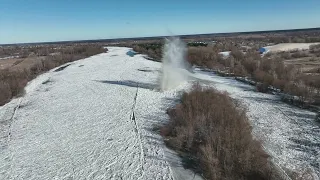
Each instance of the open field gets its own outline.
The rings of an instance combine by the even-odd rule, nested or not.
[[[309,50],[310,48],[310,46],[320,44],[318,43],[282,43],[280,44],[279,44],[271,46],[266,46],[265,48],[270,52],[278,52],[287,51],[291,51],[298,50],[296,51],[303,50]]]
[[[320,58],[304,57],[306,58],[299,58],[287,60],[284,60],[285,65],[293,65],[300,68],[302,72],[309,73],[316,73],[316,74],[320,73],[320,72],[317,72],[317,68],[318,70],[320,67]],[[312,70],[316,70],[316,71],[312,71]]]
[[[25,69],[29,69],[34,65],[40,62],[42,61],[40,60],[45,60],[45,57],[29,57],[25,58],[9,58],[2,60],[0,60],[0,70],[8,69],[14,71],[21,71]]]

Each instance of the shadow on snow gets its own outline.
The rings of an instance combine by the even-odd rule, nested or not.
[[[118,81],[102,80],[93,80],[96,82],[108,84],[112,84],[117,85],[131,87],[137,87],[145,89],[151,89],[149,90],[157,89],[158,85],[156,84],[150,83],[146,83],[135,81],[128,80]]]

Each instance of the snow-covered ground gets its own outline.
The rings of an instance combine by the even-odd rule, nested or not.
[[[0,60],[4,60],[8,59],[19,58],[19,56],[9,56],[7,57],[1,57]]]
[[[279,43],[281,44],[277,44],[272,46],[263,47],[268,51],[266,52],[277,52],[284,51],[301,50],[307,50],[309,49],[311,45],[315,45],[320,43]]]
[[[133,179],[193,179],[194,175],[191,171],[183,169],[180,160],[175,153],[165,147],[161,138],[152,128],[168,120],[165,111],[173,102],[182,89],[189,87],[186,83],[176,89],[163,92],[158,91],[158,74],[161,67],[160,63],[146,60],[141,54],[133,57],[126,55],[128,48],[108,47],[109,52],[74,62],[64,70],[56,72],[53,70],[38,77],[27,86],[25,97],[13,100],[4,106],[0,107],[0,179]],[[247,106],[250,119],[253,126],[254,135],[262,141],[269,154],[273,156],[276,163],[283,167],[294,169],[308,167],[320,175],[319,159],[320,143],[320,129],[313,119],[316,114],[295,108],[280,102],[275,96],[254,92],[252,87],[228,78],[219,77],[207,72],[197,70],[194,74],[189,75],[209,85],[214,85],[217,89],[229,92],[232,97],[239,100]]]
[[[190,171],[183,168],[178,157],[173,152],[166,149],[160,136],[154,132],[153,127],[167,120],[166,108],[171,105],[172,99],[176,97],[178,90],[163,92],[157,90],[158,71],[161,67],[160,63],[149,61],[139,55],[132,57],[126,55],[128,48],[108,47],[109,52],[74,62],[63,70],[57,72],[51,71],[40,76],[30,83],[26,89],[27,93],[24,97],[14,100],[0,108],[0,179],[6,180],[15,179],[37,179],[41,180],[50,179],[175,179],[194,179],[194,174]]]
[[[222,52],[217,53],[221,55],[225,58],[228,58],[230,55],[231,51],[226,51]]]

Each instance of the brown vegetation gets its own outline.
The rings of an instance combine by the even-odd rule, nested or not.
[[[187,59],[190,64],[215,70],[220,74],[229,76],[232,75],[239,77],[248,77],[257,82],[256,85],[259,92],[269,92],[272,86],[284,93],[290,94],[294,96],[298,96],[299,106],[305,107],[315,102],[314,97],[319,96],[320,80],[320,76],[309,75],[308,78],[301,68],[305,67],[306,72],[313,73],[309,69],[320,65],[315,62],[318,55],[320,56],[320,45],[313,45],[310,47],[310,51],[306,50],[301,51],[297,50],[289,52],[270,53],[263,57],[258,52],[258,48],[251,45],[251,49],[240,44],[248,45],[253,41],[257,41],[256,39],[232,38],[223,38],[221,37],[219,42],[205,46],[190,46],[189,42]],[[134,50],[141,53],[144,53],[157,60],[161,59],[162,53],[162,47],[161,43],[152,43],[144,44],[140,43],[140,44],[133,45]],[[231,51],[229,58],[223,57],[218,53],[222,51]],[[284,42],[295,40],[300,40],[295,37],[290,37],[286,41],[285,39],[289,37],[283,36]],[[257,38],[261,41],[265,41],[265,39]],[[293,58],[297,61],[292,61]],[[304,66],[300,63],[305,63]],[[318,73],[318,68],[315,73]]]
[[[150,43],[144,44],[140,43],[138,44],[132,45],[133,50],[140,53],[145,54],[146,54],[151,58],[156,61],[161,61],[162,57],[162,51],[163,45],[160,43]]]
[[[227,73],[242,77],[248,77],[257,82],[257,90],[261,92],[268,92],[271,86],[277,88],[282,92],[291,94],[299,97],[300,105],[302,106],[306,106],[313,101],[312,98],[316,96],[315,88],[320,88],[319,82],[320,85],[320,80],[316,80],[316,76],[312,76],[311,80],[307,78],[300,70],[300,69],[292,65],[285,65],[283,60],[294,58],[298,58],[310,56],[310,54],[306,52],[295,51],[291,52],[283,52],[272,54],[268,56],[262,57],[261,56],[256,49],[246,49],[246,54],[239,48],[231,43],[225,43],[224,45],[220,44],[216,44],[211,46],[194,46],[188,47],[187,59],[190,64],[215,70],[223,74]],[[161,59],[162,48],[162,44],[140,44],[132,46],[135,51],[148,54],[149,56],[157,59]],[[221,52],[221,48],[226,48],[231,51],[230,56],[226,58],[223,57],[218,53]],[[320,45],[314,45],[311,49],[311,53],[317,53]]]
[[[212,47],[189,47],[188,49],[188,53],[187,57],[188,61],[190,64],[199,66],[213,69],[216,67],[220,67],[224,66],[220,63],[223,63],[223,57],[220,55],[218,53],[217,49],[216,49]]]
[[[181,103],[177,105],[173,108],[168,110],[170,120],[168,124],[161,129],[161,133],[166,139],[166,143],[171,147],[181,152],[186,153],[192,158],[196,166],[201,167],[202,172],[206,178],[217,180],[218,179],[255,179],[255,180],[272,178],[272,174],[267,154],[263,150],[259,142],[253,139],[251,132],[251,127],[247,118],[245,109],[238,103],[234,101],[225,93],[218,92],[214,89],[205,88],[195,85],[192,91],[184,94],[181,99]]]
[[[11,98],[23,94],[23,90],[27,83],[38,75],[60,65],[77,60],[91,56],[105,51],[101,46],[93,45],[75,45],[73,46],[69,46],[55,50],[55,54],[50,54],[53,52],[45,51],[48,53],[40,53],[44,50],[40,48],[36,48],[36,51],[33,49],[28,52],[28,56],[31,54],[37,54],[41,56],[45,55],[44,59],[37,61],[32,65],[22,70],[21,69],[17,70],[8,69],[0,70],[0,89],[1,93],[0,98],[0,105],[7,103]]]
[[[261,92],[268,92],[271,86],[276,88],[285,93],[287,93],[298,97],[301,106],[307,106],[314,101],[313,98],[319,94],[320,86],[320,75],[306,75],[300,71],[300,69],[292,65],[284,65],[284,59],[280,57],[287,53],[281,53],[281,56],[271,56],[262,57],[254,50],[248,50],[245,54],[237,48],[232,49],[229,57],[225,59],[218,55],[218,51],[213,47],[200,47],[202,48],[193,47],[189,48],[188,57],[189,62],[202,67],[209,68],[233,74],[236,76],[245,76],[250,78],[257,82],[257,90]],[[295,56],[300,57],[308,56],[302,52],[293,52],[293,54],[289,54],[290,58]]]
[[[265,154],[261,149],[260,144],[252,139],[249,126],[245,123],[247,120],[243,109],[237,107],[227,95],[210,89],[202,89],[198,87],[191,92],[184,94],[180,104],[169,110],[170,122],[161,129],[161,134],[166,137],[166,143],[171,147],[190,159],[194,162],[195,167],[200,167],[206,178],[213,179],[281,179],[279,178],[274,178]],[[320,105],[320,80],[319,69],[320,45],[312,45],[309,50],[273,53],[269,53],[262,57],[258,52],[258,48],[266,46],[271,42],[275,43],[294,42],[319,42],[320,39],[311,34],[305,35],[290,33],[287,35],[281,36],[243,37],[235,38],[219,37],[217,43],[209,44],[206,46],[196,46],[188,47],[188,52],[187,59],[190,64],[215,70],[220,74],[232,74],[235,76],[247,77],[256,82],[257,90],[263,92],[273,91],[282,92],[282,99],[288,102],[301,107],[307,107],[311,104],[316,105]],[[231,51],[230,56],[226,58],[218,54],[222,51]],[[310,175],[289,175],[294,179],[303,179]],[[140,46],[136,51],[147,54],[151,51],[142,50],[144,46]],[[161,47],[157,52],[159,57],[161,57]],[[252,48],[244,48],[244,46],[249,46]],[[251,147],[247,148],[248,143]],[[301,69],[305,67],[306,70]],[[319,115],[317,119],[319,122]]]
[[[310,48],[310,53],[314,54],[316,57],[320,57],[320,44],[316,45],[311,45]]]

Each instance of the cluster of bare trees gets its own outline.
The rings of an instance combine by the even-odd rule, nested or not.
[[[301,72],[299,68],[297,68],[292,65],[285,65],[282,56],[283,52],[280,56],[269,57],[271,56],[262,57],[256,50],[249,50],[245,53],[236,48],[232,49],[229,57],[225,58],[218,54],[218,50],[214,47],[190,47],[188,53],[188,61],[192,64],[207,68],[218,70],[226,73],[230,73],[236,76],[248,77],[257,82],[257,90],[263,92],[267,92],[271,86],[276,88],[285,93],[287,93],[298,97],[301,105],[308,105],[309,103],[313,103],[315,96],[319,95],[320,81],[320,75],[306,75]],[[301,52],[293,52],[292,56],[299,53]],[[306,55],[299,55],[299,57],[303,57]]]
[[[289,52],[279,52],[278,55],[283,59],[287,60],[295,58],[301,58],[308,57],[312,56],[312,54],[306,51],[301,51],[295,50],[297,51]]]
[[[247,73],[246,75],[259,82],[258,86],[258,90],[264,92],[268,91],[268,87],[272,86],[284,92],[298,97],[300,102],[302,106],[307,105],[313,103],[315,96],[319,95],[320,79],[320,75],[307,75],[302,73],[300,69],[292,65],[284,65],[283,59],[277,58],[271,58],[265,57],[263,58],[256,56],[253,58],[249,58],[253,55],[246,54],[244,58],[239,61],[243,66]]]
[[[314,54],[316,57],[320,57],[320,44],[316,44],[318,45],[311,45],[310,48],[310,53]]]
[[[218,54],[218,52],[216,48],[208,47],[189,47],[187,57],[188,61],[190,64],[199,66],[213,69],[217,67],[221,67],[221,63],[223,62],[223,58],[222,56]]]
[[[203,173],[206,178],[211,179],[279,179],[276,173],[271,170],[268,160],[268,156],[262,149],[259,142],[253,139],[251,133],[251,128],[244,109],[240,104],[234,101],[225,93],[218,92],[214,89],[205,89],[196,84],[191,92],[182,94],[181,103],[168,110],[170,120],[168,124],[161,128],[160,132],[166,139],[166,144],[186,156],[192,163],[197,170]],[[303,105],[312,102],[319,93],[320,87],[320,76],[308,75],[302,73],[299,69],[292,65],[285,65],[284,60],[289,58],[284,58],[284,53],[276,56],[271,55],[261,56],[257,50],[257,48],[245,49],[232,43],[218,43],[212,46],[196,46],[188,47],[187,59],[190,64],[215,70],[221,73],[226,73],[249,78],[253,81],[259,91],[266,92],[271,89],[277,89],[285,93],[289,94],[290,99],[293,95],[299,98],[299,102]],[[290,52],[289,56],[294,58],[310,56],[302,52]],[[139,46],[136,51],[150,55],[143,46]],[[220,55],[221,47],[225,51],[231,51],[228,57]],[[315,53],[320,51],[320,46],[313,46],[310,52]],[[161,57],[161,48],[158,48],[157,54]]]
[[[169,123],[162,128],[160,132],[165,137],[167,145],[174,149],[187,154],[186,157],[190,158],[195,168],[200,168],[200,170],[207,179],[212,179],[216,180],[223,179],[273,179],[274,175],[268,161],[268,156],[263,150],[259,142],[253,139],[251,132],[251,127],[247,117],[245,109],[241,107],[240,103],[234,101],[225,93],[220,92],[214,89],[204,88],[198,85],[194,85],[193,90],[182,95],[181,99],[181,103],[172,108],[167,111],[170,117]]]
[[[44,59],[40,61],[36,61],[32,66],[26,69],[22,70],[17,70],[13,71],[9,69],[0,70],[0,105],[2,105],[9,101],[11,98],[23,94],[24,88],[26,86],[27,82],[36,77],[36,76],[53,68],[61,65],[65,63],[77,60],[91,56],[100,53],[107,51],[98,45],[74,45],[66,47],[63,48],[55,49],[54,54],[46,53]],[[37,51],[31,51],[27,53],[30,54],[32,52],[40,55],[38,56],[44,56],[39,52],[42,52],[46,49],[37,48]]]
[[[151,58],[156,61],[161,61],[162,57],[162,50],[163,44],[159,43],[149,43],[145,44],[138,44],[132,45],[133,50],[140,53],[145,54],[146,54]]]
[[[235,75],[234,76],[248,77],[257,82],[257,91],[266,92],[270,89],[270,86],[277,88],[282,92],[290,94],[299,97],[299,100],[302,106],[304,106],[314,102],[314,97],[319,95],[320,79],[319,75],[309,75],[307,76],[301,72],[298,68],[291,65],[285,65],[283,60],[294,58],[298,58],[312,56],[319,54],[320,57],[320,45],[312,45],[309,52],[302,51],[284,52],[274,55],[269,55],[262,57],[261,56],[256,48],[247,48],[245,49],[237,44],[227,40],[225,43],[217,43],[211,46],[189,46],[188,49],[187,59],[190,64],[212,69],[222,72]],[[148,55],[156,60],[160,60],[162,56],[162,44],[150,44],[142,44],[134,45],[133,49],[138,52],[147,54]],[[230,56],[224,57],[218,52],[225,51],[231,51]]]

